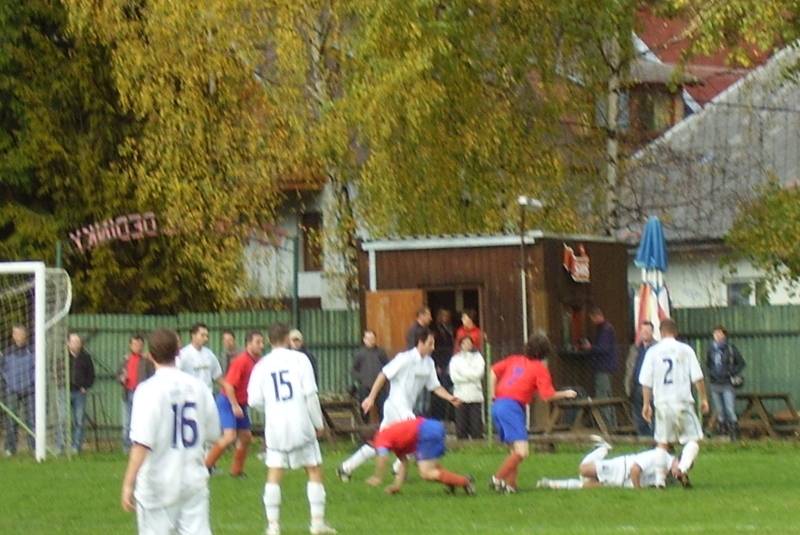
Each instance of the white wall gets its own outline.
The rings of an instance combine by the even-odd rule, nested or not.
[[[763,274],[748,263],[744,262],[737,263],[733,272],[729,266],[721,267],[717,253],[709,251],[707,252],[675,254],[669,256],[669,270],[664,276],[669,292],[672,305],[677,308],[728,307],[727,287],[728,283],[741,282],[754,282],[763,278]],[[769,292],[769,302],[774,305],[793,304],[800,304],[800,296],[793,295],[792,288],[784,284]],[[642,279],[641,270],[635,267],[631,261],[628,271],[628,279],[630,287],[637,287]],[[750,295],[751,304],[755,305],[755,295]]]

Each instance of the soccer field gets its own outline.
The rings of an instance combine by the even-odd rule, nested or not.
[[[687,534],[728,534],[732,533],[777,534],[800,533],[798,489],[800,478],[800,444],[761,442],[705,446],[692,473],[693,490],[671,487],[664,491],[652,490],[595,489],[578,491],[539,490],[534,487],[539,477],[574,477],[584,448],[562,447],[557,454],[534,454],[522,465],[519,479],[520,493],[500,496],[488,490],[487,480],[505,456],[502,447],[469,447],[447,453],[442,464],[451,470],[474,474],[479,482],[477,496],[445,495],[442,485],[423,482],[415,472],[399,496],[387,496],[362,482],[371,472],[372,464],[362,468],[348,485],[338,481],[333,470],[350,451],[350,445],[324,449],[328,503],[327,520],[342,534],[560,534]],[[84,535],[136,534],[135,516],[119,509],[119,491],[126,460],[122,455],[87,453],[74,460],[58,459],[39,464],[26,455],[0,460],[0,534],[38,535],[67,534]],[[263,534],[265,525],[262,498],[265,471],[253,457],[247,463],[248,479],[234,479],[222,474],[211,479],[212,525],[215,534]],[[282,535],[307,534],[308,508],[305,492],[305,475],[301,472],[289,472],[283,486]],[[220,465],[226,468],[231,456],[224,456]],[[634,450],[618,447],[613,454]]]

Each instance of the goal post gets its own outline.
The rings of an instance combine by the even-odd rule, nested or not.
[[[68,391],[69,385],[66,362],[67,317],[72,299],[70,278],[64,269],[47,268],[43,262],[0,262],[0,349],[3,374],[0,412],[5,420],[4,447],[9,452],[15,450],[20,436],[33,434],[35,459],[45,460],[48,450],[54,446],[56,434],[70,428],[68,419],[69,410],[59,406],[59,391]],[[24,359],[31,351],[34,359],[32,398],[25,388],[28,377],[23,377],[28,371],[27,365],[18,360],[12,364],[9,357]],[[27,343],[20,346],[13,336],[17,326],[22,326],[27,333]],[[24,430],[19,435],[17,429]],[[6,380],[7,374],[12,383]]]

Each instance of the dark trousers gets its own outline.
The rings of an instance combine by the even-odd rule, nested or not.
[[[14,416],[25,423],[31,431],[35,431],[34,406],[34,392],[22,393],[8,392],[6,400],[9,408]],[[5,450],[12,454],[16,453],[18,436],[18,423],[12,416],[8,416],[7,422],[8,424],[5,445]],[[29,449],[35,452],[35,440],[33,435],[25,432]]]
[[[430,418],[442,421],[451,421],[453,417],[451,409],[452,407],[450,403],[441,398],[437,395],[431,392],[429,395],[430,399],[429,409],[427,414]],[[440,383],[448,392],[453,393],[453,383],[448,374],[443,374],[438,376]]]
[[[630,398],[632,406],[632,419],[635,426],[637,435],[643,437],[653,437],[654,431],[653,427],[649,423],[645,421],[642,415],[643,400],[642,390],[640,384],[633,387]],[[655,415],[653,411],[653,422]]]
[[[456,434],[458,439],[466,439],[468,438],[479,439],[483,438],[483,427],[482,412],[483,404],[479,402],[473,403],[464,403],[455,409],[455,416]]]

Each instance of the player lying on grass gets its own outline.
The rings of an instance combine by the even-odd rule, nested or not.
[[[659,452],[653,449],[635,454],[624,455],[608,459],[606,457],[612,448],[610,444],[597,435],[589,437],[596,441],[594,450],[584,457],[579,466],[579,479],[564,479],[560,480],[543,478],[537,483],[537,488],[564,489],[571,490],[604,486],[608,487],[643,488],[656,486],[656,469]],[[670,455],[669,463],[673,471],[677,470],[678,459]]]
[[[408,456],[413,454],[421,477],[427,481],[444,483],[449,493],[454,493],[457,487],[462,487],[469,496],[475,494],[474,479],[471,475],[459,475],[448,471],[440,466],[438,460],[444,455],[446,434],[444,426],[441,421],[419,418],[393,424],[378,431],[370,441],[368,432],[364,438],[375,448],[378,455],[374,475],[367,479],[367,483],[375,487],[382,483],[389,461],[389,453],[395,453],[401,462],[393,483],[385,489],[387,494],[394,494],[400,491],[408,471]]]

